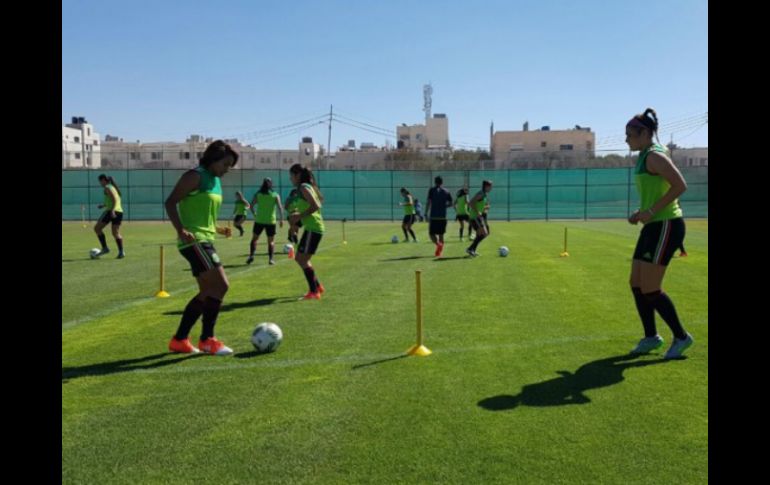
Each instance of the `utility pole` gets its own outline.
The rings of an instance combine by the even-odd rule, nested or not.
[[[331,149],[330,145],[331,141],[332,124],[333,106],[334,105],[330,105],[329,121],[328,128],[327,148],[326,165],[327,170],[329,166],[329,160]]]

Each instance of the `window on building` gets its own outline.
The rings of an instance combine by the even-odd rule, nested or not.
[[[260,163],[264,163],[262,164],[266,163],[265,158],[266,157],[260,157]]]
[[[130,155],[130,159],[133,160],[139,160],[140,158],[140,153],[138,152],[131,152]]]
[[[203,154],[203,152],[198,152],[196,153],[196,157],[199,161],[202,158]]]
[[[418,141],[422,140],[422,134],[418,133],[415,135],[415,139]]]
[[[592,147],[592,143],[590,141],[586,141],[586,148],[587,150],[591,150]]]
[[[542,140],[541,145],[540,143],[541,148],[545,148],[547,146],[547,142],[543,141]]]
[[[409,140],[410,138],[410,136],[408,135],[400,135],[400,140]]]
[[[89,136],[91,135],[90,128],[87,128],[87,135]]]
[[[78,143],[80,142],[80,138],[77,136],[74,137],[74,142]]]
[[[288,163],[288,159],[287,158],[283,158],[283,163],[286,164]]]
[[[162,152],[151,152],[151,160],[161,160],[162,158]]]
[[[707,158],[700,158],[700,165],[704,166],[707,165]]]
[[[571,144],[567,144],[563,145],[560,145],[560,150],[565,151],[569,150],[573,150],[573,145]]]
[[[179,154],[179,159],[185,160],[189,160],[190,158],[190,152],[184,152],[180,151]]]
[[[76,153],[74,154],[76,159],[80,159],[81,158],[81,154],[80,153]]]
[[[98,146],[99,142],[98,140],[94,140],[93,143],[94,146]]]

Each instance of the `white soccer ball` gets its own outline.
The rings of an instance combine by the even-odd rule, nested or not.
[[[502,257],[506,257],[509,253],[509,249],[505,246],[501,246],[499,249],[499,255]]]
[[[254,330],[251,337],[251,342],[258,353],[267,353],[274,352],[279,346],[283,338],[282,332],[279,326],[274,323],[268,322],[260,323]]]
[[[288,254],[293,247],[293,245],[288,243],[283,246],[283,252],[284,254]]]
[[[101,250],[97,248],[93,248],[89,251],[89,255],[91,259],[96,259],[100,256],[101,252]]]
[[[394,243],[398,243],[399,240],[397,236],[395,235],[393,235],[391,239],[391,242]]]

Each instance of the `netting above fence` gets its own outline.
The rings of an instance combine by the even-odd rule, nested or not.
[[[323,215],[328,220],[394,220],[402,218],[403,210],[397,205],[401,201],[399,190],[405,186],[425,207],[427,192],[433,185],[434,177],[440,175],[453,198],[461,187],[469,186],[471,196],[479,190],[483,180],[493,181],[493,190],[489,193],[490,218],[500,220],[535,219],[577,219],[624,218],[639,204],[631,168],[592,169],[432,171],[315,171],[319,186],[324,196]],[[154,170],[62,170],[62,220],[94,220],[101,212],[96,206],[104,201],[103,190],[96,179],[102,172],[112,177],[121,189],[124,220],[166,220],[164,202],[185,170],[158,169]],[[250,200],[266,177],[271,177],[276,191],[285,199],[292,187],[287,170],[243,170],[232,170],[222,178],[224,202],[219,217],[226,220],[233,211],[236,191],[240,191]],[[688,190],[679,200],[687,217],[708,217],[708,167],[680,168],[688,184]],[[455,217],[450,208],[448,217]]]

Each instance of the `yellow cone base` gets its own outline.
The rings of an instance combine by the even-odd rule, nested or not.
[[[405,352],[409,355],[425,356],[429,356],[433,352],[423,345],[415,345],[409,349]]]
[[[167,292],[162,290],[157,293],[156,293],[155,297],[160,298],[166,298],[170,297],[170,294]]]
[[[568,257],[569,255],[569,253],[567,252],[563,252],[559,255],[562,257]]]

